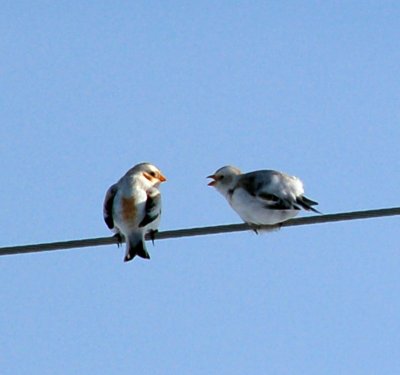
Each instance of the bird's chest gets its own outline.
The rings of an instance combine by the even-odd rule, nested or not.
[[[236,189],[231,196],[230,203],[232,207],[240,216],[245,222],[257,224],[263,224],[272,225],[289,219],[297,215],[298,210],[287,209],[274,209],[269,206],[268,203],[257,198],[248,193],[243,189]]]
[[[131,222],[136,221],[138,208],[134,198],[132,197],[121,197],[121,203],[120,212],[122,220],[126,222]]]
[[[262,208],[260,204],[255,197],[250,194],[243,189],[239,188],[233,191],[230,195],[229,202],[233,209],[234,209],[241,215],[246,215],[249,213],[254,212]]]
[[[114,208],[115,218],[116,216],[117,221],[121,221],[124,223],[129,224],[127,223],[135,224],[141,221],[144,215],[144,209],[147,196],[144,191],[129,190],[121,192],[120,196],[116,200],[116,204]]]

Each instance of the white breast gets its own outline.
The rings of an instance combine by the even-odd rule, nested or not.
[[[229,201],[232,207],[245,222],[260,225],[264,224],[267,225],[273,225],[287,220],[294,217],[298,214],[299,210],[294,210],[290,209],[286,210],[268,209],[264,203],[247,193],[243,188],[237,188],[233,193]]]

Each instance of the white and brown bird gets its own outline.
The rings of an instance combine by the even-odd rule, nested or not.
[[[116,233],[116,237],[121,241],[121,236],[125,237],[126,245],[126,252],[124,260],[126,262],[131,260],[137,255],[143,258],[149,259],[150,257],[145,245],[144,237],[146,233],[154,234],[157,230],[161,214],[161,194],[158,188],[166,179],[159,169],[150,163],[140,163],[132,168],[115,184],[108,189],[104,202],[103,211],[104,219],[108,227]]]
[[[272,225],[277,224],[292,218],[298,214],[301,209],[318,213],[320,212],[311,206],[318,205],[318,203],[304,196],[304,189],[302,181],[298,178],[284,173],[272,170],[261,170],[242,174],[238,168],[231,166],[226,166],[219,169],[213,174],[207,177],[213,179],[208,185],[216,188],[227,200],[231,206],[245,222],[251,225]]]

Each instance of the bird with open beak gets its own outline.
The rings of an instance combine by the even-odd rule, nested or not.
[[[208,185],[213,187],[224,196],[230,205],[239,215],[244,221],[250,225],[274,225],[292,218],[298,214],[301,209],[318,213],[320,212],[311,206],[318,205],[318,203],[304,196],[304,189],[302,181],[298,178],[284,173],[272,170],[262,170],[246,173],[242,173],[238,168],[231,166],[224,166],[208,177],[213,179]]]

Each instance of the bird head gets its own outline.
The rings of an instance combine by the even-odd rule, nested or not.
[[[162,182],[166,181],[166,178],[159,169],[155,166],[149,163],[143,163],[136,165],[131,171],[138,174],[143,176],[150,184],[151,186],[158,187]]]
[[[241,175],[241,171],[237,168],[232,166],[224,166],[216,171],[215,173],[206,177],[212,179],[212,181],[208,183],[208,186],[214,187],[223,194],[225,193],[235,185],[237,176]]]

